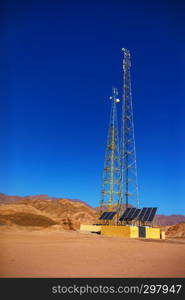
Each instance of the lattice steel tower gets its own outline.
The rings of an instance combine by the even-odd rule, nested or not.
[[[124,55],[123,62],[123,93],[122,114],[122,118],[121,141],[121,168],[122,184],[122,188],[121,203],[126,204],[126,208],[128,207],[128,203],[134,206],[139,207],[137,175],[136,156],[135,145],[134,128],[133,115],[132,100],[131,83],[130,66],[131,68],[130,51],[124,48],[122,48]]]
[[[100,209],[102,212],[104,207],[110,211],[112,211],[114,207],[114,204],[120,204],[121,188],[121,166],[119,146],[118,129],[117,114],[117,110],[116,106],[120,99],[117,99],[118,93],[116,88],[113,88],[112,95],[110,98],[112,103],[108,133],[106,150],[103,175],[103,179],[101,192]]]

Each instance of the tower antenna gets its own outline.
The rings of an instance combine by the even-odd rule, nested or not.
[[[131,81],[131,77],[130,73],[131,63],[130,54],[129,50],[123,48],[122,50],[124,54],[123,63],[123,92],[122,113],[122,117],[121,140],[121,178],[122,184],[121,203],[125,204],[127,209],[129,204],[139,208],[138,190],[137,175],[136,156],[135,143],[134,128],[133,113],[132,102]]]
[[[109,125],[107,141],[105,157],[103,175],[103,179],[101,192],[100,209],[101,213],[105,208],[111,211],[114,209],[114,205],[120,204],[121,188],[121,166],[119,146],[118,130],[117,111],[116,104],[121,101],[117,98],[118,94],[117,88],[113,87],[112,92],[112,96],[108,98],[112,101],[111,107],[111,111]]]

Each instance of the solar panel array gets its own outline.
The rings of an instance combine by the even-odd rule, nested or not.
[[[152,208],[153,207],[145,207],[141,209],[133,208],[127,208],[122,215],[119,220],[122,221],[127,221],[138,220],[144,222],[152,222],[156,213],[157,209],[156,207]],[[116,212],[104,212],[100,217],[99,219],[102,220],[112,220],[113,218],[116,214]]]
[[[152,222],[156,213],[157,209],[156,207],[153,208],[145,207],[143,209],[131,208],[127,208],[119,220],[122,221],[131,221],[135,219],[138,220],[145,222]]]
[[[100,217],[99,219],[102,220],[112,220],[113,218],[116,214],[116,212],[104,212]]]

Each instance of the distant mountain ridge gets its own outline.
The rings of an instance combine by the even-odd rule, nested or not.
[[[92,223],[96,222],[97,218],[97,214],[95,210],[84,202],[77,199],[55,198],[47,195],[25,196],[8,196],[4,194],[0,194],[0,225],[18,226],[22,226],[26,227],[30,226],[35,227],[44,227],[59,226],[65,230],[74,230],[79,229],[81,223]]]
[[[11,196],[1,193],[0,194],[0,213],[5,211],[6,209],[11,211],[11,205],[14,212],[18,213],[22,213],[26,211],[26,213],[32,213],[33,208],[37,210],[36,213],[38,216],[39,212],[47,217],[49,217],[56,222],[62,222],[66,224],[68,223],[75,228],[77,228],[81,222],[89,223],[93,222],[97,222],[98,218],[98,213],[97,215],[98,208],[94,208],[85,202],[78,199],[70,199],[64,198],[50,197],[46,194],[30,196]],[[167,226],[174,225],[180,223],[185,222],[185,215],[177,215],[156,215],[154,219],[154,224],[161,226]]]
[[[154,219],[154,223],[160,226],[174,225],[176,224],[185,222],[185,215],[179,215],[173,214],[175,215],[156,215]]]
[[[58,200],[62,198],[56,197],[51,197],[46,194],[35,195],[31,196],[20,196],[12,195],[14,196],[3,194],[5,193],[0,193],[0,204],[12,203],[17,201],[28,200]],[[74,199],[64,198],[62,199],[67,199],[74,202],[78,202],[83,203],[89,207],[92,208],[89,204],[79,199]]]

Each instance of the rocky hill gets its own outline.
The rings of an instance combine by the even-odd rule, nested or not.
[[[15,224],[25,226],[38,226],[45,227],[55,225],[59,225],[66,229],[78,229],[81,223],[94,223],[98,221],[98,208],[93,208],[86,203],[77,199],[69,199],[49,197],[48,195],[24,196],[25,197],[17,196],[10,196],[0,193],[0,225],[7,224]],[[168,216],[164,215],[156,215],[154,221],[154,225],[163,226],[169,226],[185,222],[185,215],[172,215]],[[123,210],[125,208],[123,204]]]
[[[66,199],[50,198],[46,195],[32,196],[25,197],[1,195],[0,214],[0,225],[12,225],[14,224],[24,226],[48,227],[54,225],[61,225],[65,229],[73,230],[78,229],[81,223],[92,223],[97,221],[96,212],[93,208],[81,201],[75,200]]]
[[[166,236],[170,238],[185,238],[185,221],[184,223],[180,223],[169,227],[166,231]]]

